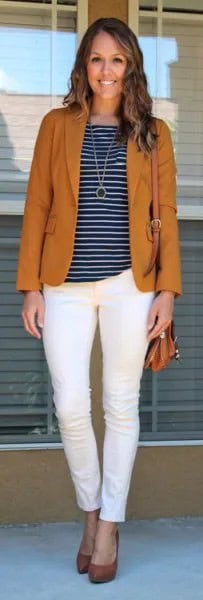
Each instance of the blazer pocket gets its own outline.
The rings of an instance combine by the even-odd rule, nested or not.
[[[146,224],[146,231],[147,239],[152,242],[153,242],[153,238],[151,226],[151,221],[149,220]]]
[[[56,223],[56,216],[52,215],[51,214],[48,218],[48,220],[46,224],[45,231],[45,233],[53,233],[55,229]]]

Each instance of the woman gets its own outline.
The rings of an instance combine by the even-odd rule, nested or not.
[[[75,488],[78,506],[85,512],[85,527],[77,557],[77,568],[80,573],[88,571],[90,582],[109,581],[116,575],[119,537],[117,523],[124,521],[130,481],[139,439],[139,392],[144,360],[149,341],[163,332],[172,319],[174,298],[181,294],[179,245],[176,212],[175,185],[176,170],[169,128],[165,122],[152,116],[152,101],[147,90],[147,82],[143,67],[143,57],[137,39],[131,30],[120,19],[98,19],[89,27],[78,50],[71,78],[71,87],[60,109],[53,109],[43,118],[36,141],[28,186],[17,275],[17,289],[25,294],[22,313],[25,330],[38,339],[42,336],[54,392],[54,400],[63,446]],[[89,362],[97,322],[99,322],[103,357],[103,402],[105,425],[102,485],[94,431],[92,427],[89,379]],[[160,249],[160,268],[145,274],[151,256],[152,238],[150,227],[151,183],[150,161],[152,148],[157,139],[158,151],[161,232]]]

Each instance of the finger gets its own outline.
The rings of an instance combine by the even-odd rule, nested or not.
[[[27,332],[31,335],[39,339],[41,338],[41,335],[36,327],[34,323],[30,318],[28,315],[22,314],[23,321],[24,323],[24,327]]]
[[[157,313],[154,309],[154,311],[150,311],[148,318],[147,326],[148,330],[148,331],[154,327],[155,326],[155,322],[157,317]]]
[[[159,336],[161,332],[166,330],[168,326],[170,321],[166,321],[162,322],[158,321],[152,332],[148,335],[148,341],[150,341],[155,338]]]
[[[38,310],[37,321],[37,323],[39,327],[43,328],[44,324],[44,309],[43,307]]]
[[[41,336],[37,329],[34,330],[34,329],[30,327],[29,323],[26,318],[25,320],[24,318],[24,327],[25,331],[34,337],[35,337],[40,340]]]

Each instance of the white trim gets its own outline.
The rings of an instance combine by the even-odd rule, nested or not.
[[[80,43],[83,36],[85,32],[88,27],[88,0],[78,0],[77,7],[77,39],[78,47]]]
[[[45,443],[20,443],[0,444],[0,451],[11,451],[46,450],[50,450],[63,449],[63,444],[59,442],[60,443],[43,442]],[[137,443],[139,447],[172,447],[181,446],[179,447],[188,446],[203,446],[203,440],[199,439],[201,440],[168,440],[146,441],[141,441]]]
[[[69,5],[57,4],[57,12],[75,12],[76,14],[77,10],[77,6],[71,5],[73,6]],[[54,0],[52,0],[53,3]]]
[[[27,450],[25,451],[32,450],[42,450],[53,449],[51,450],[59,449],[63,449],[63,447],[62,443],[58,443],[44,442],[44,444],[42,443],[24,443],[26,444],[20,443],[0,444],[0,451],[8,451],[12,450],[13,451],[17,451],[22,450],[20,451]]]
[[[163,0],[157,0],[157,9],[158,25],[158,35],[162,35],[162,14],[163,4]],[[159,32],[160,30],[160,34]]]
[[[164,20],[178,21],[193,22],[199,24],[199,21],[203,21],[203,14],[187,13],[179,13],[167,11],[162,11],[161,14],[161,18]],[[144,10],[140,9],[139,13],[139,17],[150,19],[148,18],[154,19],[158,17],[159,12],[157,9],[156,11],[152,10]],[[133,29],[134,33],[136,33],[132,27],[129,22],[129,26]]]
[[[128,26],[132,29],[136,36],[138,36],[139,32],[139,0],[128,0]]]
[[[174,447],[179,446],[183,447],[184,446],[203,446],[203,440],[199,439],[195,440],[176,440],[150,441],[141,441],[138,445],[141,447],[150,446],[154,447],[159,446],[163,447],[164,446],[172,446]]]
[[[172,20],[183,21],[187,22],[187,21],[191,22],[192,21],[197,22],[198,25],[199,23],[199,21],[203,21],[203,14],[187,13],[166,12],[165,12],[166,11],[162,12],[162,18],[168,20]]]
[[[193,22],[199,24],[200,21],[203,21],[203,14],[189,13],[178,13],[174,11],[168,11],[163,9],[163,0],[158,0],[157,10],[150,9],[148,10],[139,9],[139,0],[128,0],[128,24],[135,34],[138,35],[140,18],[148,18],[161,20]],[[160,25],[158,23],[158,28]]]
[[[55,77],[56,59],[55,61],[56,51],[56,39],[55,35],[51,35],[50,46],[50,54],[51,52],[50,60],[51,64],[50,75],[50,90],[51,104],[51,108],[54,108],[57,103],[57,98],[58,97],[53,94],[53,82]],[[57,9],[57,0],[52,0],[52,5],[51,3],[52,8],[51,13],[51,25],[52,33],[56,31],[57,31],[57,18],[58,14]]]
[[[157,0],[157,23],[156,21],[157,27],[157,33],[156,42],[157,46],[156,57],[156,96],[158,99],[159,95],[159,91],[160,79],[159,74],[162,68],[161,64],[162,60],[162,24],[163,26],[162,19],[162,0]],[[158,107],[155,102],[156,109],[155,107],[155,113],[158,118]]]
[[[139,17],[146,18],[144,17],[149,18],[149,17],[152,18],[157,18],[158,14],[158,13],[157,9],[156,11],[145,10],[147,11],[143,10],[140,10],[139,13]]]
[[[51,4],[47,4],[41,3],[39,1],[39,4],[34,2],[21,2],[17,0],[15,2],[15,3],[11,0],[0,0],[0,8],[11,8],[13,9],[24,8],[27,10],[36,8],[40,10],[47,10],[51,11]]]
[[[52,4],[54,0],[49,4],[46,4],[42,2],[23,2],[16,0],[15,0],[15,4],[12,0],[0,0],[0,8],[22,8],[28,10],[33,10],[35,7],[38,11],[43,10],[47,10],[51,11],[52,9],[53,4]],[[65,5],[57,4],[57,9],[60,11],[76,12],[77,10],[77,6],[71,5]],[[79,4],[82,0],[78,0]],[[84,2],[87,0],[83,0]]]

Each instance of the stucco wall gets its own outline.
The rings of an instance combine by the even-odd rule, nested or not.
[[[1,468],[0,524],[66,521],[80,520],[84,517],[81,510],[77,508],[73,487],[62,450],[35,450],[31,451],[0,452]],[[153,518],[203,515],[203,481],[202,477],[203,447],[139,447],[136,459],[128,501],[126,518]]]

